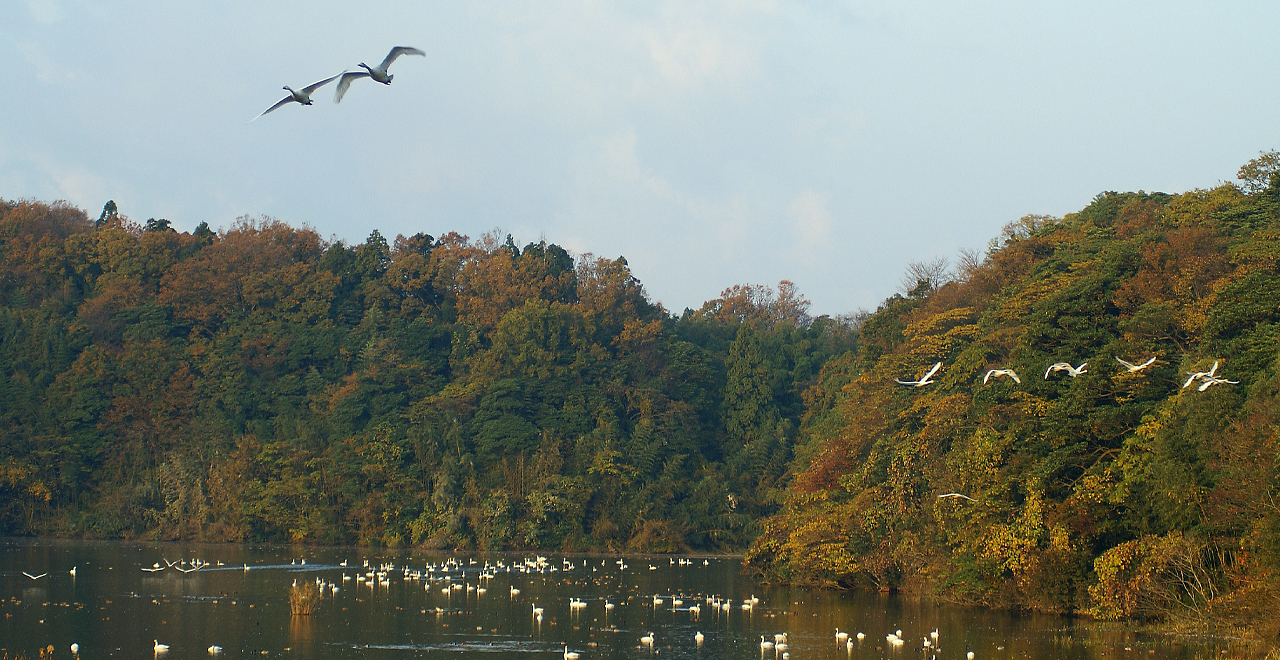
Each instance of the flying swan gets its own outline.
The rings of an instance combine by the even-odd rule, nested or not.
[[[936,362],[927,373],[918,380],[914,381],[906,381],[895,379],[897,383],[905,386],[922,387],[926,385],[931,384],[935,381],[929,379],[941,368],[943,362]]]
[[[1078,376],[1086,371],[1087,362],[1082,364],[1078,367],[1074,367],[1068,363],[1060,362],[1052,365],[1045,371],[1045,379],[1048,379],[1050,373],[1058,371],[1066,371],[1073,378]]]
[[[388,86],[392,81],[393,75],[388,73],[389,66],[402,55],[412,55],[425,56],[425,52],[415,48],[403,46],[399,46],[391,49],[389,53],[377,67],[370,67],[362,61],[358,66],[366,70],[363,72],[347,72],[342,74],[336,89],[334,100],[335,104],[341,101],[352,82],[357,79],[367,77]]]
[[[1117,356],[1113,356],[1117,362],[1127,369],[1128,373],[1136,373],[1153,364],[1158,359],[1154,356],[1142,364],[1136,365],[1120,358]]]
[[[1239,381],[1233,381],[1222,378],[1218,378],[1213,376],[1208,376],[1203,379],[1203,383],[1197,388],[1197,391],[1203,392],[1213,385],[1220,384],[1239,384]]]
[[[1182,387],[1184,389],[1192,384],[1197,379],[1215,378],[1216,369],[1219,367],[1219,361],[1215,360],[1209,371],[1205,372],[1185,372],[1190,376],[1184,383]]]
[[[938,499],[949,498],[962,498],[969,501],[976,501],[975,499],[966,495],[959,493],[953,493],[938,495]]]
[[[311,95],[319,88],[331,82],[343,74],[339,74],[306,86],[299,90],[295,90],[286,85],[282,88],[290,93],[289,95],[279,101],[256,117],[251,122],[288,104],[294,102],[308,106],[313,105]]]
[[[994,369],[988,371],[985,376],[983,382],[984,385],[988,383],[989,379],[994,376],[998,377],[1003,376],[1007,376],[1013,379],[1015,383],[1022,384],[1020,379],[1013,369]]]

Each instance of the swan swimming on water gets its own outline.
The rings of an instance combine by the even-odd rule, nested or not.
[[[256,117],[252,121],[276,110],[283,106],[293,102],[308,106],[313,105],[311,96],[316,90],[334,80],[344,74],[339,74],[311,84],[299,90],[295,90],[286,85],[282,88],[289,92],[289,95],[279,101]]]
[[[425,52],[413,47],[398,46],[391,49],[389,53],[377,67],[370,67],[362,61],[358,66],[366,70],[362,72],[347,72],[342,74],[336,89],[334,103],[340,102],[353,81],[362,78],[367,77],[385,85],[390,85],[394,75],[388,73],[388,69],[393,62],[402,55],[412,55],[425,56]]]
[[[933,365],[931,369],[927,372],[919,379],[915,381],[906,381],[895,379],[897,383],[905,386],[922,387],[926,385],[931,384],[935,381],[929,379],[941,368],[943,362],[938,362]]]

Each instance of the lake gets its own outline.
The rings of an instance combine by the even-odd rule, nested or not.
[[[1143,634],[1065,617],[1022,614],[928,602],[897,596],[760,585],[742,574],[739,557],[602,556],[517,553],[444,554],[376,549],[11,540],[0,541],[0,649],[34,659],[42,647],[54,646],[53,658],[71,658],[70,645],[78,644],[80,658],[150,658],[155,640],[170,647],[163,658],[210,658],[209,646],[220,646],[219,658],[357,658],[375,660],[407,658],[564,658],[566,646],[582,658],[758,658],[891,659],[963,658],[972,650],[977,660],[1028,658],[1151,659],[1217,657],[1230,648],[1225,642]],[[309,616],[290,615],[291,586],[322,583],[318,609]],[[785,632],[785,650],[761,649],[761,637],[770,642]],[[837,629],[851,633],[852,647],[836,638]],[[902,644],[891,643],[885,636],[900,629]],[[640,642],[652,633],[652,647]]]

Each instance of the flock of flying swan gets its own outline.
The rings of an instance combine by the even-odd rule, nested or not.
[[[357,65],[365,71],[344,71],[336,75],[329,77],[297,90],[287,86],[283,87],[289,94],[254,118],[255,120],[284,106],[294,102],[308,106],[313,105],[312,96],[318,89],[338,79],[334,100],[335,104],[342,100],[353,81],[363,78],[369,78],[385,85],[390,85],[394,76],[388,72],[389,67],[402,55],[410,55],[425,56],[425,52],[416,48],[404,46],[398,46],[391,49],[379,65],[372,67],[363,62]]]
[[[1215,375],[1220,362],[1216,360],[1208,371],[1186,372],[1187,378],[1181,387],[1185,389],[1200,380],[1197,391],[1203,392],[1214,385],[1229,384],[1239,384],[1239,381],[1229,380]],[[1047,380],[1054,372],[1064,372],[1073,378],[1087,373],[1087,362],[1074,366],[1066,361],[1050,365],[1046,370],[1044,376]],[[893,379],[900,385],[920,388],[936,382],[933,378],[944,364],[940,361],[934,364],[924,375],[915,380]],[[1007,377],[1019,385],[1023,382],[1012,368],[987,370],[982,382],[985,386],[992,378]],[[1112,357],[1129,373],[1138,373],[1151,366],[1158,360],[1155,356],[1139,364],[1129,362],[1117,356]]]

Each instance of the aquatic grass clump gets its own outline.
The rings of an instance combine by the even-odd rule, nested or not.
[[[313,582],[305,582],[301,584],[296,583],[290,588],[289,599],[291,614],[296,615],[309,615],[315,612],[319,605],[321,596],[318,588]]]

